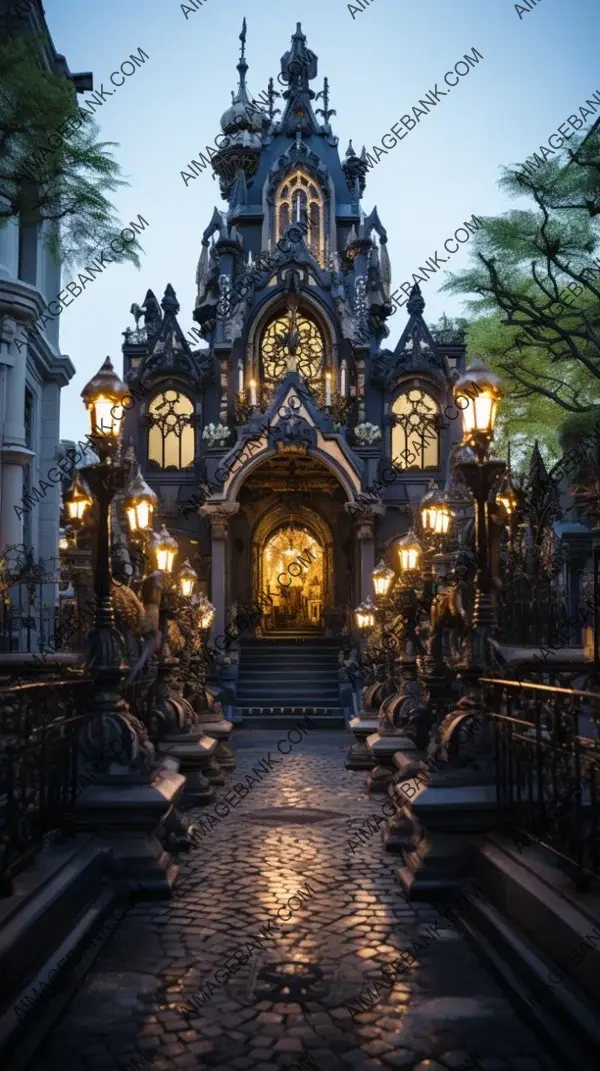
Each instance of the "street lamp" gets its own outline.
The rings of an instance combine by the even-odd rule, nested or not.
[[[198,603],[197,610],[200,630],[208,630],[212,625],[216,611],[215,608],[205,595],[202,595]]]
[[[181,594],[186,598],[190,598],[192,595],[195,582],[198,579],[197,574],[191,566],[189,559],[186,558],[179,573],[179,579]]]
[[[84,515],[86,511],[92,504],[92,499],[89,493],[82,483],[78,473],[76,473],[71,486],[64,498],[64,502],[66,507],[69,521],[73,526],[79,526],[83,520]]]
[[[157,563],[157,569],[169,576],[172,572],[175,557],[178,552],[178,545],[176,541],[170,534],[163,523],[160,534],[153,534],[152,541]]]
[[[360,631],[365,631],[374,627],[375,623],[375,608],[370,597],[369,597],[359,605],[354,612],[357,626]]]
[[[403,573],[415,572],[419,570],[422,550],[422,546],[413,529],[411,528],[405,537],[398,541],[397,548],[400,560],[400,567]]]
[[[84,388],[81,393],[90,416],[91,432],[90,436],[94,443],[104,444],[105,451],[109,451],[117,446],[120,434],[120,426],[123,414],[121,403],[127,392],[127,388],[117,375],[108,356],[100,369]],[[114,412],[120,408],[122,413]]]
[[[387,566],[385,561],[381,560],[372,572],[372,579],[375,596],[382,598],[386,597],[395,578],[395,574],[394,570]]]
[[[454,384],[453,392],[456,403],[461,399],[467,404],[457,406],[462,412],[463,436],[463,444],[471,446],[479,457],[484,458],[487,453],[493,434],[496,420],[498,405],[503,393],[501,380],[483,364],[480,355],[475,355],[472,364]]]
[[[159,498],[143,478],[140,465],[137,474],[127,488],[124,504],[130,529],[132,535],[139,534],[149,531],[152,527],[153,513]]]
[[[444,536],[448,534],[453,517],[453,514],[448,505],[445,495],[441,493],[434,482],[430,481],[429,490],[420,502],[421,521],[424,532],[432,536]]]

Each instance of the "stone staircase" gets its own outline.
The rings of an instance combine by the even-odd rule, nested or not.
[[[245,727],[264,728],[293,726],[299,717],[307,715],[323,729],[345,728],[349,712],[341,704],[339,682],[338,657],[343,641],[298,633],[291,637],[242,641],[235,706],[236,718],[240,716]]]

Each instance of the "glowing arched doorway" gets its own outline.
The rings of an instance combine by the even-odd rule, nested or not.
[[[323,613],[332,607],[333,585],[333,543],[329,525],[314,511],[302,505],[292,509],[279,507],[265,517],[258,525],[253,537],[253,569],[256,589],[271,597],[272,605],[266,606],[261,625],[262,634],[291,631],[320,631],[323,627]]]

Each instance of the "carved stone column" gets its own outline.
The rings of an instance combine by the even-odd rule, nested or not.
[[[227,548],[229,529],[229,521],[239,510],[239,502],[227,502],[216,505],[203,504],[199,509],[200,514],[209,518],[211,526],[211,601],[215,608],[215,615],[212,627],[211,638],[213,645],[219,649],[224,647],[225,621],[225,609],[227,598],[227,575],[228,561]]]

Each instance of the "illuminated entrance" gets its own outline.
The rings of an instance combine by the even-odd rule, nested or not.
[[[324,604],[324,562],[323,547],[305,526],[290,523],[277,529],[266,542],[262,554],[263,591],[272,597],[273,607],[267,607],[263,623],[265,631],[293,629],[302,631],[311,628],[321,629]]]

